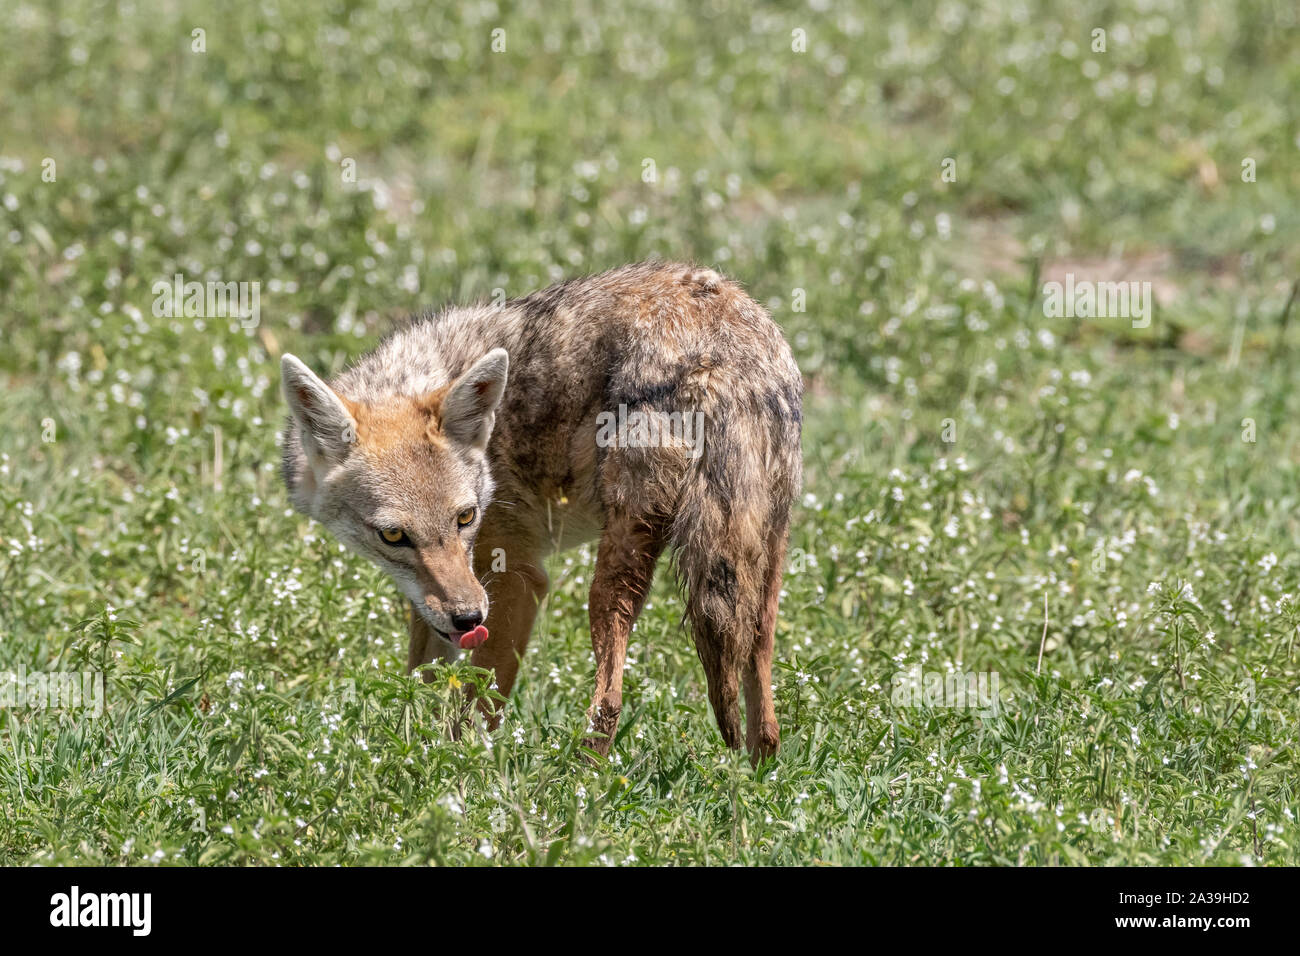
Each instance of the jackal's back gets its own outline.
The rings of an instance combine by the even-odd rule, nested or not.
[[[787,502],[799,486],[802,379],[777,324],[737,284],[708,269],[678,264],[643,263],[564,283],[507,304],[508,322],[515,325],[511,355],[511,380],[498,424],[501,468],[525,484],[538,483],[562,497],[576,496],[601,512],[631,504],[648,505],[668,516],[676,512],[684,481],[692,470],[706,469],[717,485],[737,495]],[[704,415],[703,456],[693,460],[679,448],[609,448],[596,443],[599,415],[635,414]],[[737,467],[747,455],[761,463],[757,470]],[[762,487],[747,487],[747,473],[762,479]]]

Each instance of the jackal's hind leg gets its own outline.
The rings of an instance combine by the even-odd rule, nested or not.
[[[783,524],[769,532],[767,564],[754,641],[743,667],[747,724],[746,743],[754,766],[774,756],[779,749],[779,733],[771,683],[775,631],[787,543],[787,526]]]
[[[608,520],[599,544],[596,566],[589,597],[589,612],[593,649],[596,661],[596,687],[588,718],[593,735],[584,744],[604,756],[609,754],[621,712],[623,672],[630,631],[643,606],[652,581],[656,562],[665,545],[665,538],[658,528],[642,519],[621,515]]]

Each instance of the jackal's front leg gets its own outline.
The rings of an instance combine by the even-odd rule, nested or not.
[[[621,713],[623,672],[630,631],[643,606],[651,584],[657,559],[664,546],[664,539],[657,529],[642,519],[620,516],[608,521],[599,544],[596,566],[589,597],[589,612],[593,649],[596,661],[596,688],[588,718],[593,735],[584,744],[604,756],[608,756]]]
[[[417,609],[412,605],[410,610],[409,629],[410,640],[408,653],[407,672],[409,673],[418,667],[436,660],[449,660],[455,652],[449,643],[437,635]],[[425,682],[432,680],[432,671],[426,671],[422,676]]]
[[[485,624],[490,632],[487,641],[473,650],[470,663],[494,671],[496,690],[507,698],[512,691],[540,604],[548,590],[548,580],[542,564],[542,548],[517,529],[502,523],[494,507],[487,514],[475,548],[475,570],[488,595],[489,609]],[[490,728],[496,727],[501,719],[498,706],[485,697],[479,704]]]

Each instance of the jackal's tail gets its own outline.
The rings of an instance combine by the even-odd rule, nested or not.
[[[775,752],[777,732],[769,685],[777,594],[779,590],[791,507],[800,482],[800,385],[794,384],[765,393],[758,389],[721,403],[715,398],[706,414],[701,456],[693,461],[682,488],[671,531],[674,566],[686,596],[686,612],[695,645],[706,672],[710,701],[725,744],[736,749],[743,742],[738,703],[741,678],[745,678],[751,749],[766,755]]]

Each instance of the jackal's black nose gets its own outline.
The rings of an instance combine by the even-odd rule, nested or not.
[[[483,622],[483,614],[476,610],[471,612],[459,614],[453,614],[451,619],[454,627],[459,631],[471,631]]]

